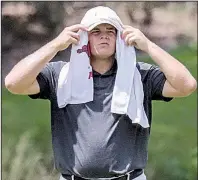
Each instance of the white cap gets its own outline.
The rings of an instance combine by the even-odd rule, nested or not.
[[[122,30],[123,29],[123,25],[120,19],[116,13],[116,12],[111,9],[108,7],[101,6],[97,6],[87,11],[83,18],[81,22],[81,24],[83,24],[88,27],[89,30],[93,29],[95,27],[100,24],[105,23],[111,24],[113,26],[118,30]]]

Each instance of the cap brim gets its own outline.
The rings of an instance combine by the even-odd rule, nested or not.
[[[96,22],[93,24],[89,26],[88,31],[90,31],[97,26],[101,24],[109,24],[113,26],[117,29],[119,28],[115,26],[116,25],[108,21],[104,20],[101,21],[101,20],[97,22]]]

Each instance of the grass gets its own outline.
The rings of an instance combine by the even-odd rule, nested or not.
[[[182,180],[187,179],[185,180],[197,179],[197,165],[196,161],[197,145],[197,92],[192,93],[194,94],[184,98],[176,98],[171,101],[167,103],[154,101],[153,104],[153,121],[151,133],[151,137],[149,145],[149,152],[148,171],[151,166],[156,172],[152,174],[153,178],[150,179],[157,179],[157,177],[161,176],[160,180],[165,180],[169,175],[169,180],[176,179]],[[173,55],[183,63],[190,71],[197,80],[197,50],[196,46],[193,47],[182,47],[171,52],[172,56]]]
[[[58,176],[57,172],[53,171],[50,172],[43,162],[42,163],[43,155],[43,154],[35,148],[31,142],[30,135],[31,137],[30,133],[27,132],[23,134],[20,137],[19,141],[15,145],[13,150],[13,145],[9,143],[3,149],[3,155],[2,162],[3,166],[2,173],[2,178],[6,180],[36,180],[40,179],[45,180],[51,180],[58,179],[57,176]]]
[[[34,180],[41,179],[43,180],[58,179],[58,173],[53,170],[53,156],[51,145],[50,118],[50,107],[48,101],[38,100],[32,100],[26,96],[18,96],[10,94],[6,89],[2,89],[2,176],[3,180]],[[197,175],[196,171],[197,163],[196,159],[197,151],[197,93],[195,92],[188,97],[182,98],[176,98],[172,101],[168,103],[160,102],[153,102],[153,121],[149,146],[149,157],[146,172],[149,180],[168,180],[190,180],[197,179]],[[171,52],[171,54],[180,60],[188,68],[195,78],[197,78],[197,47],[195,46],[188,47],[184,46]],[[143,58],[139,59],[148,62],[152,62],[149,58]]]

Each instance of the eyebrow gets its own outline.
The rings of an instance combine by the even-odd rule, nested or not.
[[[96,27],[91,30],[91,31],[96,30],[100,30],[100,29]]]
[[[110,30],[117,30],[113,27],[108,27],[105,29]]]
[[[107,30],[115,30],[115,31],[117,30],[113,27],[106,27]],[[92,29],[92,31],[95,30],[101,30],[97,27],[96,27]]]

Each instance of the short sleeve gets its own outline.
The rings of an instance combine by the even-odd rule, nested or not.
[[[36,78],[40,88],[40,92],[37,94],[29,95],[30,98],[35,99],[48,99],[50,100],[52,96],[53,96],[56,91],[56,88],[59,74],[61,69],[65,63],[65,62],[60,61],[58,62],[53,62],[47,63],[40,73],[38,74],[37,78]]]
[[[140,72],[143,77],[142,77],[148,92],[147,94],[149,94],[151,100],[160,100],[168,102],[169,101],[173,99],[173,98],[168,97],[164,97],[162,94],[163,88],[166,80],[166,76],[164,74],[160,69],[158,66],[149,64],[147,63],[140,63]]]
[[[149,80],[151,84],[152,90],[151,92],[152,100],[160,100],[167,101],[167,102],[173,99],[173,98],[168,97],[164,97],[162,94],[163,88],[166,80],[166,76],[164,74],[160,69],[158,66],[152,65],[150,71],[150,75]]]

